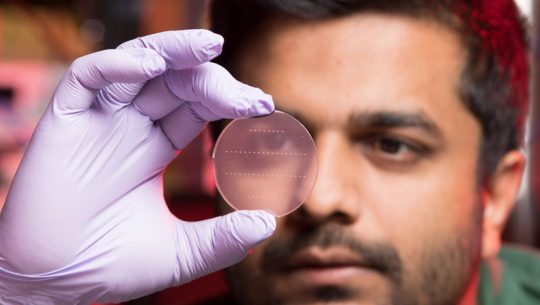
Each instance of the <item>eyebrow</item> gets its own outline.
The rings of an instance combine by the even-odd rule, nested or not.
[[[414,128],[419,129],[428,134],[437,137],[441,137],[441,131],[434,122],[421,112],[388,111],[363,111],[351,114],[348,119],[348,128],[353,129],[379,129],[402,128]],[[285,108],[280,107],[281,110],[291,115],[301,122],[308,130],[312,130],[310,122],[298,112],[289,110]]]
[[[440,136],[440,130],[434,122],[420,112],[408,112],[386,111],[374,111],[372,112],[367,112],[355,113],[350,116],[348,122],[348,127],[356,129],[378,129],[401,128],[416,128],[434,136]]]

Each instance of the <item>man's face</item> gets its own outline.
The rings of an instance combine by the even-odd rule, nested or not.
[[[457,304],[476,271],[480,253],[481,225],[479,218],[482,212],[476,174],[481,132],[480,125],[459,99],[458,86],[465,55],[457,36],[450,30],[433,22],[381,14],[359,14],[331,20],[310,22],[280,19],[265,27],[266,33],[248,45],[239,57],[238,76],[240,80],[263,89],[273,95],[277,108],[294,115],[304,123],[314,137],[318,151],[318,178],[311,196],[299,210],[279,220],[277,230],[271,239],[258,246],[244,262],[230,270],[228,274],[235,294],[248,304]]]

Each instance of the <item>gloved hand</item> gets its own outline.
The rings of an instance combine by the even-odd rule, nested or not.
[[[155,34],[127,42],[115,50],[107,50],[81,57],[74,62],[63,78],[36,129],[11,187],[0,221],[0,304],[87,304],[93,302],[120,302],[184,283],[237,262],[244,258],[250,248],[269,236],[275,228],[275,217],[263,211],[241,211],[199,222],[185,222],[177,219],[168,211],[163,197],[162,174],[167,165],[202,129],[208,121],[224,118],[237,118],[269,114],[274,108],[271,97],[260,90],[238,82],[220,66],[207,62],[220,53],[223,41],[222,37],[205,30],[190,30]]]

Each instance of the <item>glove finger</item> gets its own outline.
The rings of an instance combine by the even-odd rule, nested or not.
[[[131,40],[120,45],[117,49],[147,48],[155,51],[164,58],[168,68],[181,69],[197,65],[211,60],[221,53],[223,42],[223,38],[219,35],[206,30],[184,30],[182,31],[168,31],[141,37]],[[103,90],[103,94],[112,103],[122,107],[131,102],[144,86],[144,82],[133,84],[124,84],[118,83],[112,84]],[[167,99],[163,100],[160,96],[159,107],[155,106],[158,102],[153,98],[153,104],[147,112],[143,111],[153,120],[163,116],[179,105],[177,102],[173,103],[166,103]],[[173,109],[169,109],[167,105],[174,105]],[[164,95],[168,92],[163,91]]]
[[[275,109],[271,96],[266,94],[257,88],[251,87],[234,79],[231,74],[219,65],[212,63],[206,63],[196,67],[179,70],[169,70],[164,75],[148,81],[134,101],[134,103],[138,110],[154,120],[160,119],[160,126],[172,144],[177,149],[183,149],[203,129],[207,122],[225,118],[238,118],[270,114]]]
[[[113,83],[137,83],[145,81],[163,73],[166,69],[165,60],[154,51],[146,49],[129,49],[127,50],[107,50],[94,53],[78,58],[70,67],[61,81],[53,98],[53,111],[58,114],[75,114],[83,111],[89,108],[95,100],[98,93],[101,89]],[[115,100],[111,100],[110,103],[115,103]],[[104,101],[110,101],[105,98]]]
[[[271,96],[265,93],[260,89],[249,86],[238,81],[226,70],[222,67],[214,63],[206,63],[198,66],[177,71],[168,71],[164,75],[165,80],[169,88],[180,100],[201,103],[204,107],[192,108],[195,109],[209,109],[215,116],[215,118],[227,118],[231,119],[265,115],[274,111],[274,104]],[[206,113],[197,113],[202,117],[208,116]]]
[[[217,120],[221,118],[212,113],[208,113],[209,111],[203,105],[200,117],[193,110],[191,106],[179,107],[185,103],[185,100],[181,99],[171,91],[166,81],[165,75],[147,81],[142,89],[134,100],[133,103],[138,110],[149,117],[153,121],[161,119],[168,115],[168,118],[163,120],[171,123],[177,121],[172,118],[176,117],[179,120],[186,118],[190,122],[197,122],[197,125],[207,123],[203,121]],[[174,70],[170,70],[165,74],[182,74],[184,73]],[[181,121],[178,123],[182,126],[188,126],[190,125]],[[204,122],[199,122],[201,118],[211,118],[202,121]],[[178,111],[174,110],[178,108],[183,108]],[[172,130],[171,125],[167,129]],[[171,113],[175,111],[175,114]],[[181,95],[186,96],[186,94]]]
[[[146,82],[146,83],[138,95],[133,101],[133,103],[140,112],[146,115],[153,121],[155,121],[165,116],[184,103],[184,102],[171,92],[167,85],[163,76],[159,76]]]
[[[207,123],[207,121],[201,118],[195,111],[192,103],[184,103],[159,121],[162,130],[169,140],[174,148],[178,150],[182,149],[186,146],[203,130]]]
[[[124,107],[131,102],[134,98],[141,90],[145,84],[145,82],[139,82],[135,83],[113,83],[101,90],[98,95],[102,100],[107,102],[113,110],[118,109]]]
[[[177,228],[179,239],[179,249],[183,249],[178,253],[179,271],[178,284],[186,283],[194,279],[227,267],[237,263],[246,257],[250,250],[262,241],[271,236],[276,226],[275,216],[263,211],[237,211],[227,215],[193,223],[180,222]]]
[[[122,44],[118,47],[119,49],[138,48],[148,48],[154,50],[165,59],[167,66],[173,69],[182,69],[198,65],[210,61],[221,53],[224,40],[223,37],[208,30],[195,29],[193,30],[168,31],[140,37]]]
[[[180,150],[187,146],[206,126],[207,122],[221,119],[200,103],[184,103],[183,105],[177,108],[159,121],[162,130],[176,150]]]

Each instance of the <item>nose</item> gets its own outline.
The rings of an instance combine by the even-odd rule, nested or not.
[[[359,174],[357,170],[352,168],[350,146],[346,137],[337,131],[325,131],[316,135],[315,140],[317,146],[318,160],[318,170],[317,179],[313,190],[307,201],[292,216],[297,220],[310,223],[319,223],[331,221],[337,221],[347,223],[353,222],[360,216],[360,207],[356,201],[355,195],[354,182],[359,177],[353,178],[351,175]]]

